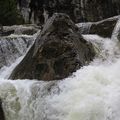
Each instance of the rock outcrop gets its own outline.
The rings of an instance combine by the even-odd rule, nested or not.
[[[89,34],[98,34],[99,36],[106,37],[111,37],[114,29],[117,23],[120,18],[120,16],[116,16],[116,17],[106,19],[99,22],[96,22],[94,25],[93,23],[90,29]]]
[[[49,15],[50,15],[56,12],[60,13],[64,13],[68,14],[73,21],[78,23],[81,22],[92,21],[97,21],[114,16],[120,14],[120,1],[118,0],[42,0],[38,0],[38,4],[40,1],[40,5],[36,5],[39,6],[42,11],[44,6],[45,8]],[[29,12],[28,13],[28,8],[30,1],[31,0],[24,0],[27,1],[26,4],[27,5],[20,5],[23,11],[22,12],[24,18],[28,20]],[[25,1],[21,0],[21,3],[25,3],[23,2]],[[37,13],[39,13],[38,11]],[[34,3],[33,4],[34,6]]]
[[[106,37],[110,38],[112,35],[114,29],[117,23],[120,18],[120,16],[116,16],[114,17],[110,17],[112,18],[105,19],[101,21],[96,22],[82,23],[78,24],[78,26],[80,29],[81,34],[96,34],[102,37]]]
[[[82,4],[81,3],[82,7],[81,5],[82,10],[81,8],[82,12],[82,16],[83,16],[89,21],[97,21],[102,20],[106,18],[113,17],[111,16],[119,15],[120,13],[120,1],[118,0],[80,0]]]
[[[79,31],[79,29],[70,19],[67,15],[63,14],[54,14],[47,22],[44,27],[40,34],[36,40],[35,44],[33,45],[24,58],[21,62],[13,71],[9,78],[10,79],[29,79],[48,80],[53,80],[62,79],[69,76],[70,75],[82,66],[87,64],[94,58],[95,54],[94,50],[91,44],[83,39]]]
[[[1,26],[0,29],[1,27],[0,32],[0,36],[8,36],[12,34],[21,35],[33,35],[38,32],[39,28],[38,26],[32,25],[15,25],[11,26]]]

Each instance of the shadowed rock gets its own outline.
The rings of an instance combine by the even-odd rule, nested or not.
[[[89,34],[97,34],[103,37],[111,37],[115,26],[117,22],[120,17],[120,16],[116,16],[116,17],[106,19],[99,22],[97,22],[91,26]]]
[[[33,7],[36,8],[36,6],[39,6],[39,9],[37,10],[41,10],[41,13],[44,8],[50,16],[54,13],[56,12],[60,13],[64,13],[68,14],[73,21],[76,22],[76,23],[89,21],[94,22],[117,15],[119,15],[120,13],[120,0],[38,0],[38,2],[35,1],[37,0],[33,0]],[[25,1],[27,1],[27,4],[21,6],[25,9],[21,11],[23,12],[22,13],[25,18],[25,20],[27,23],[29,11],[27,6],[29,6],[29,1],[31,1],[32,0],[21,0],[21,2],[23,5]],[[35,16],[39,18],[39,16],[41,14],[38,14]],[[39,13],[39,12],[40,11],[36,12]]]
[[[60,13],[62,14],[55,14],[48,20],[40,34],[36,40],[35,44],[33,45],[19,65],[14,69],[10,77],[10,79],[32,79],[45,80],[49,80],[62,79],[69,76],[70,75],[82,66],[87,64],[92,60],[95,55],[95,53],[91,44],[84,40],[80,34],[78,27],[73,23],[67,15]]]
[[[120,18],[120,16],[116,16],[114,17],[110,17],[112,18],[105,19],[101,21],[95,22],[81,23],[78,24],[78,25],[80,29],[81,34],[96,34],[102,37],[106,37],[110,38],[112,35],[114,29],[116,25],[116,24]]]
[[[2,103],[0,99],[0,120],[5,120],[4,111],[3,113]]]

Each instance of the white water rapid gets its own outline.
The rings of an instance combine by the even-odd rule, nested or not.
[[[16,65],[19,63],[22,58],[20,58],[9,67],[5,67],[0,70],[0,98],[2,99],[3,107],[5,114],[6,120],[120,120],[120,71],[119,73],[120,67],[120,46],[115,34],[114,33],[111,39],[106,38],[102,38],[98,36],[94,35],[85,35],[83,36],[86,40],[91,41],[94,45],[97,52],[97,56],[89,65],[84,67],[77,71],[70,77],[65,79],[66,80],[58,81],[46,82],[34,80],[19,80],[15,81],[9,80],[7,78]],[[116,27],[115,32],[118,31],[118,27]],[[120,24],[116,25],[120,27]]]

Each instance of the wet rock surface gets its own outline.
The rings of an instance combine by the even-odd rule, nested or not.
[[[89,34],[96,34],[103,37],[109,37],[110,38],[112,34],[117,22],[120,18],[120,16],[116,16],[118,17],[109,18],[102,21],[98,22],[94,24],[93,23],[89,31]]]
[[[0,99],[0,120],[5,120],[4,112],[2,106],[2,101]]]
[[[6,26],[1,26],[0,29],[0,36],[8,36],[12,34],[21,35],[33,35],[38,32],[39,28],[40,27],[30,24],[32,25],[20,25]]]
[[[63,14],[54,14],[48,21],[45,25],[43,29],[37,39],[35,43],[28,52],[27,54],[21,62],[13,71],[10,77],[10,79],[29,79],[48,80],[54,80],[66,78],[78,69],[84,65],[88,64],[94,57],[95,53],[91,44],[84,40],[80,34],[78,27],[73,23],[67,15]]]
[[[105,19],[101,21],[95,22],[81,23],[78,24],[79,30],[80,28],[80,33],[83,34],[96,34],[102,37],[106,37],[110,38],[112,35],[114,29],[117,23],[120,18],[120,16],[116,16],[114,17],[110,17],[112,18]]]

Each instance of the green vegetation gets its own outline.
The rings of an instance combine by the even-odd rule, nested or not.
[[[0,0],[0,24],[4,25],[8,25],[21,24],[23,23],[23,19],[20,13],[17,9],[16,0]]]

